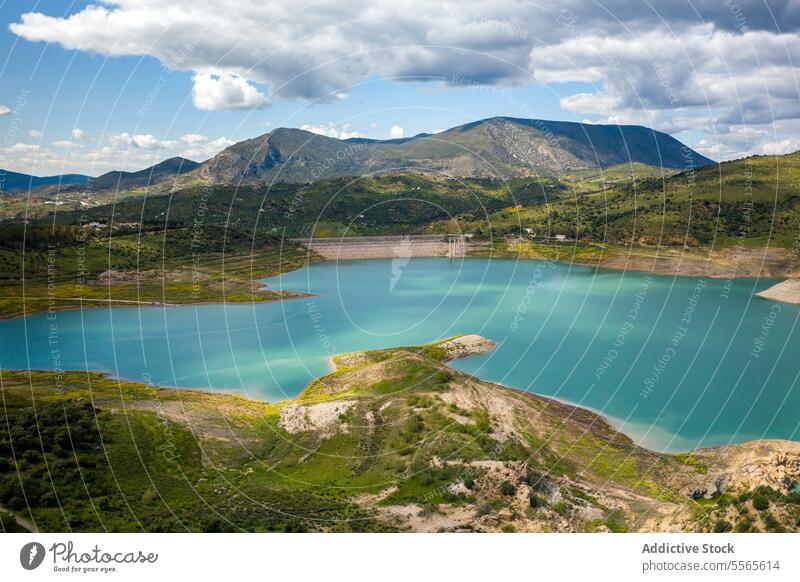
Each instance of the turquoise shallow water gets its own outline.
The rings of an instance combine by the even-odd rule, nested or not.
[[[51,368],[103,370],[122,378],[170,386],[236,391],[258,399],[273,400],[295,396],[310,379],[330,370],[329,357],[332,353],[422,343],[462,333],[479,333],[499,343],[493,352],[452,363],[456,368],[496,382],[555,397],[599,411],[642,444],[659,449],[679,450],[761,438],[799,438],[800,408],[797,385],[800,372],[799,308],[754,297],[752,293],[770,286],[774,280],[655,277],[533,261],[471,259],[461,261],[413,259],[406,265],[389,260],[326,262],[267,281],[271,286],[314,293],[312,298],[253,305],[206,305],[170,308],[123,308],[62,312],[50,321],[45,314],[0,322],[0,368]]]

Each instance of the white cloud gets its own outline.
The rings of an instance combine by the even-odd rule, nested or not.
[[[405,134],[404,128],[396,125],[391,127],[389,134],[390,138],[395,139],[403,138]]]
[[[180,141],[190,145],[204,143],[210,139],[208,137],[200,134],[187,134],[180,137]]]
[[[193,103],[198,109],[207,110],[221,110],[225,111],[262,108],[268,104],[267,98],[254,86],[238,75],[224,73],[217,76],[209,74],[198,74],[193,77]]]
[[[144,135],[134,135],[132,138],[133,145],[140,148],[149,150],[164,149],[170,148],[175,146],[175,142],[171,141],[163,141],[159,140],[149,133]]]
[[[300,129],[329,137],[343,140],[357,137],[360,135],[355,131],[351,131],[350,124],[334,125],[336,124],[318,125],[303,124]]]
[[[791,153],[800,150],[800,139],[794,138],[788,138],[783,140],[772,142],[763,143],[761,146],[761,153],[769,155],[777,155]]]
[[[196,161],[204,161],[212,157],[224,149],[236,143],[229,138],[221,137],[220,138],[209,140],[203,143],[195,143],[180,153],[181,156]]]
[[[158,139],[150,134],[132,134],[128,132],[107,134],[101,143],[96,145],[76,143],[68,140],[60,140],[50,143],[50,148],[35,144],[18,143],[7,147],[0,147],[0,156],[3,160],[2,167],[9,170],[40,175],[51,175],[70,172],[97,175],[113,170],[136,171],[175,156],[183,157],[197,161],[205,161],[235,142],[227,137],[211,138],[197,134],[188,134],[176,139]]]
[[[86,134],[82,129],[78,128],[74,128],[71,133],[72,138],[78,140],[86,138]]]
[[[11,153],[23,152],[27,153],[40,151],[41,147],[39,145],[33,144],[18,143],[6,148],[6,152],[7,151]]]
[[[75,147],[82,148],[83,146],[79,144],[75,144],[74,142],[67,140],[59,140],[52,142],[52,145],[62,148],[70,148]]]
[[[40,138],[44,136],[43,132],[35,130],[30,130],[29,132],[29,136],[33,138]]]
[[[9,108],[3,105],[0,105],[0,116],[4,116],[12,112],[13,111]]]
[[[170,149],[176,146],[177,142],[169,140],[160,140],[151,134],[140,134],[132,135],[127,132],[121,133],[112,133],[108,135],[108,139],[112,146],[119,148],[126,146],[149,150]]]

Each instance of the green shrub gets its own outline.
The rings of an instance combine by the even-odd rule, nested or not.
[[[774,532],[783,532],[785,531],[780,522],[776,519],[772,513],[768,512],[764,515],[764,522],[767,528],[768,529]]]
[[[516,488],[510,481],[506,480],[501,483],[500,488],[501,493],[506,496],[513,496],[516,492]]]
[[[30,462],[35,463],[39,461],[41,457],[40,452],[34,449],[29,449],[24,452],[22,456],[25,460]]]
[[[734,532],[739,533],[746,533],[754,530],[753,525],[752,519],[748,516],[744,516],[738,520],[734,528]]]
[[[754,509],[760,511],[764,511],[768,509],[770,505],[769,499],[765,496],[760,494],[753,495],[752,501]]]
[[[729,522],[723,519],[718,519],[715,523],[712,531],[715,533],[727,533],[733,531],[733,526]]]

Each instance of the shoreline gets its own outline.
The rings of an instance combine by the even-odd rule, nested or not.
[[[670,266],[674,260],[684,260],[673,256],[660,257],[636,255],[619,264],[620,257],[614,256],[599,260],[572,258],[568,260],[500,250],[482,247],[469,250],[462,256],[450,260],[480,259],[530,261],[549,261],[568,266],[575,265],[592,269],[622,272],[643,273],[659,276],[686,277],[707,277],[715,279],[783,279],[769,288],[753,294],[764,299],[800,305],[800,279],[779,274],[744,271],[734,273],[710,270],[697,270],[697,257],[690,258],[692,262],[675,269]],[[0,321],[32,316],[51,311],[60,312],[73,310],[126,307],[179,307],[195,305],[255,304],[309,297],[314,295],[299,291],[277,290],[260,281],[272,278],[321,262],[388,260],[397,256],[355,256],[344,258],[323,258],[278,274],[251,281],[260,284],[258,291],[275,293],[283,296],[264,298],[260,300],[235,301],[191,300],[178,302],[119,300],[103,298],[55,298],[65,302],[82,300],[88,303],[100,303],[89,307],[46,307],[10,316],[0,315]],[[406,258],[410,260],[421,258],[448,258],[441,254],[415,254]],[[51,300],[45,297],[25,297],[34,302]],[[646,268],[643,263],[644,258],[654,263],[654,268]],[[713,264],[710,259],[703,259],[706,264]],[[571,244],[563,244],[566,249]]]
[[[723,450],[729,447],[761,442],[782,443],[800,443],[800,439],[755,437],[739,441],[730,439],[724,444],[669,448],[658,447],[644,437],[643,433],[635,429],[636,424],[610,415],[593,407],[577,403],[555,396],[524,390],[518,387],[482,378],[450,366],[449,362],[489,352],[497,346],[495,341],[476,334],[463,334],[415,346],[400,346],[386,349],[426,349],[434,351],[444,366],[472,380],[512,391],[522,396],[552,401],[560,405],[591,413],[603,421],[615,432],[630,440],[633,445],[652,453],[666,455],[689,454],[701,451]],[[223,396],[240,398],[252,403],[274,406],[314,400],[313,387],[328,378],[336,375],[342,365],[346,369],[349,360],[370,352],[384,350],[377,349],[333,354],[325,359],[330,365],[330,371],[313,378],[293,397],[274,401],[262,400],[245,395],[235,388],[216,388],[212,390],[188,386],[168,386],[117,376],[109,370],[83,370],[9,369],[5,372],[33,374],[47,373],[52,374],[88,373],[121,383],[144,386],[164,392],[175,391],[207,396]],[[646,431],[666,432],[650,425]],[[669,433],[673,440],[680,440],[684,437]]]
[[[284,295],[275,297],[266,297],[261,300],[235,301],[210,301],[166,302],[123,300],[90,298],[86,299],[76,298],[57,298],[67,301],[94,303],[104,303],[99,305],[68,307],[45,308],[16,315],[8,316],[0,316],[0,321],[12,321],[16,319],[30,317],[48,313],[60,313],[83,310],[99,309],[142,308],[177,308],[208,305],[252,305],[313,297],[313,294],[290,291],[274,291],[265,287],[266,290]],[[41,299],[37,297],[33,301],[50,301],[46,298]]]

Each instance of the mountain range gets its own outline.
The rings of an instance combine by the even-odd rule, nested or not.
[[[173,157],[152,166],[135,172],[117,171],[111,171],[94,178],[90,176],[78,174],[68,174],[45,177],[40,177],[7,171],[0,170],[0,188],[2,192],[15,193],[24,192],[36,189],[47,189],[44,191],[63,192],[78,191],[88,189],[95,191],[122,190],[141,188],[165,182],[182,174],[193,170],[199,166],[198,162],[179,157]],[[1,179],[5,175],[5,180]]]
[[[667,134],[640,126],[587,124],[568,122],[496,117],[459,126],[436,134],[422,134],[407,139],[379,141],[356,138],[341,140],[298,129],[279,128],[267,134],[232,145],[201,165],[183,178],[199,177],[219,184],[288,182],[312,182],[324,178],[381,173],[403,170],[438,174],[460,178],[513,178],[557,175],[566,171],[611,166],[624,163],[641,163],[651,166],[684,170],[709,165],[713,162]]]
[[[90,182],[92,191],[123,190],[164,185],[170,188],[210,183],[220,185],[291,183],[309,183],[324,179],[405,171],[440,175],[446,177],[504,179],[561,175],[566,172],[632,163],[679,170],[701,167],[715,163],[664,132],[633,125],[607,125],[501,117],[495,117],[458,126],[435,134],[421,134],[407,138],[384,140],[357,138],[342,140],[295,128],[279,128],[261,136],[236,143],[203,163],[175,157],[137,172],[110,172],[96,178],[78,175],[69,175],[44,178],[8,173],[4,190],[19,191],[55,184],[62,191],[78,191]]]

